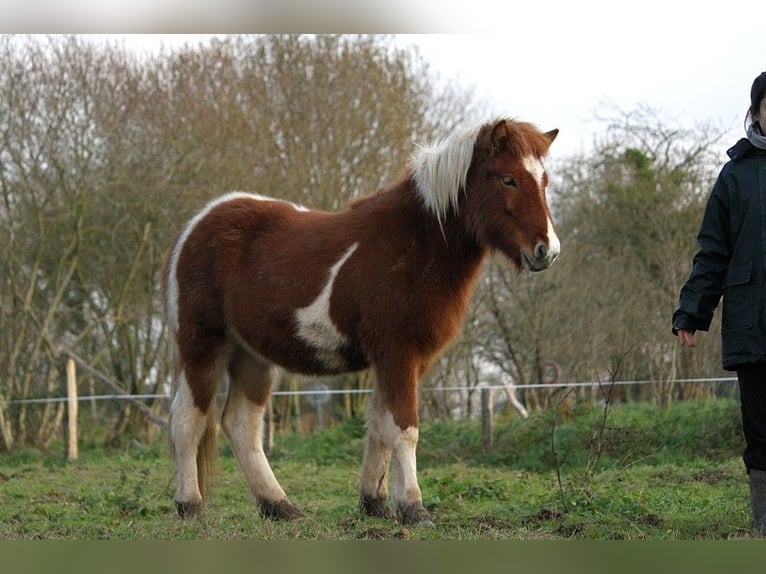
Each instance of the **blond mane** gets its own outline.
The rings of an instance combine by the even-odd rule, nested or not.
[[[485,124],[456,130],[443,140],[433,145],[419,146],[413,154],[410,161],[411,174],[417,190],[426,209],[435,216],[441,226],[450,208],[457,209],[460,191],[464,188],[468,171],[472,160],[475,142],[480,131]]]

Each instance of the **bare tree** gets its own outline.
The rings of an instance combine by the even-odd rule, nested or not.
[[[157,279],[167,249],[183,221],[212,197],[233,189],[258,192],[322,208],[334,208],[393,179],[404,167],[415,140],[424,141],[462,121],[473,110],[469,96],[439,85],[417,53],[397,49],[388,38],[373,36],[239,36],[140,59],[113,45],[93,45],[81,37],[23,38],[0,37],[0,239],[5,247],[0,268],[0,434],[4,451],[25,444],[44,446],[54,437],[63,411],[57,405],[28,405],[17,400],[57,395],[62,385],[60,343],[73,348],[90,367],[122,385],[127,393],[163,394],[170,372]],[[110,423],[109,442],[154,429],[143,414],[123,403],[93,407],[91,412],[99,423]],[[96,391],[99,381],[87,375],[80,382]],[[358,377],[343,384],[367,384]],[[165,407],[149,400],[152,410]]]

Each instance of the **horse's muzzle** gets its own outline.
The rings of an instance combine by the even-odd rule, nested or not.
[[[533,254],[522,253],[522,261],[525,268],[532,272],[539,272],[549,268],[559,255],[559,250],[557,246],[550,248],[546,245],[540,242],[536,247]]]

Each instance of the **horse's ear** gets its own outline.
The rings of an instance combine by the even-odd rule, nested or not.
[[[554,129],[543,134],[549,142],[549,146],[555,139],[559,132],[559,129]]]
[[[491,146],[494,154],[505,147],[508,135],[506,120],[502,119],[497,121],[492,130],[491,135]]]

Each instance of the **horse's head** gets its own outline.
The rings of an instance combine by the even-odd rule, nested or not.
[[[468,229],[481,245],[501,251],[519,267],[524,267],[534,272],[544,270],[552,264],[560,252],[559,240],[554,230],[546,198],[548,178],[543,161],[550,145],[557,135],[558,129],[543,133],[530,124],[508,120],[501,120],[482,127],[477,134],[470,167],[467,173],[464,188],[463,219]]]
[[[532,271],[540,271],[549,267],[559,254],[560,244],[553,227],[546,199],[547,175],[542,161],[559,130],[541,133],[532,124],[503,119],[470,129],[456,132],[435,146],[420,148],[412,158],[412,173],[423,202],[442,225],[450,212],[457,215],[467,231],[483,247],[500,250],[520,268],[524,267]]]

